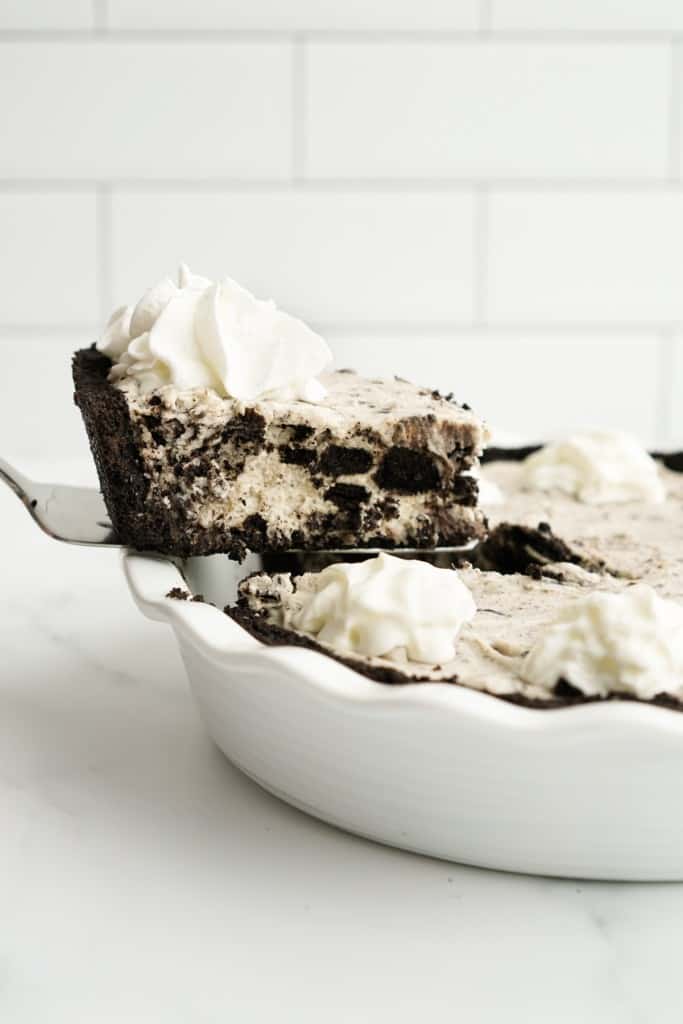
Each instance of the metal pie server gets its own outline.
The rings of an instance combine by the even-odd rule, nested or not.
[[[115,536],[102,496],[95,488],[36,482],[30,479],[0,458],[0,481],[4,481],[16,494],[40,529],[52,538],[71,544],[121,547]]]

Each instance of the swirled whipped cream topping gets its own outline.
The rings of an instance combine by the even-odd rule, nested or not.
[[[326,391],[316,377],[331,363],[332,355],[326,342],[301,321],[279,310],[273,302],[256,299],[250,292],[228,278],[216,283],[194,274],[182,264],[177,284],[167,277],[146,292],[135,306],[122,307],[114,312],[98,344],[98,349],[113,360],[110,381],[135,380],[143,394],[169,384],[180,390],[211,388],[221,396],[248,402],[257,399],[321,401]]]
[[[472,619],[476,611],[475,600],[455,570],[438,568],[422,561],[405,559],[383,553],[359,563],[335,563],[316,574],[314,589],[307,595],[304,604],[291,613],[283,625],[309,634],[340,651],[372,657],[396,658],[403,652],[412,661],[433,665],[448,661],[454,657],[456,640],[463,625]]]
[[[559,680],[565,680],[588,696],[604,697],[615,691],[647,700],[662,692],[678,697],[683,696],[683,606],[672,600],[662,598],[647,584],[638,584],[621,593],[594,592],[568,604],[536,641],[522,663],[521,675],[524,680],[551,691]]]
[[[558,490],[568,494],[582,502],[592,504],[634,501],[663,502],[667,495],[655,462],[638,442],[628,435],[620,432],[597,431],[572,437],[546,446],[526,459],[522,467],[522,481],[524,489],[545,491]]]

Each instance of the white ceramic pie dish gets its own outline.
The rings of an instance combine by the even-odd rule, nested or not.
[[[631,702],[612,702],[545,711],[522,708],[485,694],[442,684],[391,686],[374,682],[311,649],[263,646],[214,606],[166,598],[171,587],[185,585],[178,567],[165,559],[128,552],[122,557],[126,576],[137,606],[147,617],[169,624],[176,635],[201,716],[211,736],[231,762],[269,791],[307,812],[344,829],[398,847],[462,863],[528,873],[601,879],[682,880],[683,874],[683,713]],[[237,579],[259,566],[254,561],[239,567],[220,557],[191,559],[182,566],[189,588],[222,606],[233,598]]]

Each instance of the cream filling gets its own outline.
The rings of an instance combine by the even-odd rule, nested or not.
[[[328,393],[326,404],[313,406],[302,402],[283,403],[270,400],[248,404],[221,398],[209,388],[183,392],[167,386],[156,393],[162,404],[153,406],[131,379],[117,385],[125,393],[133,421],[138,425],[143,441],[142,457],[156,492],[170,505],[170,495],[183,497],[188,516],[202,527],[238,528],[249,514],[263,515],[273,536],[279,532],[289,535],[314,513],[332,514],[337,508],[315,485],[308,468],[281,461],[277,448],[290,442],[288,428],[299,424],[327,434],[327,442],[370,450],[375,465],[386,447],[411,439],[404,435],[409,428],[426,432],[419,440],[440,460],[448,459],[448,447],[461,437],[477,449],[485,441],[486,429],[469,411],[434,399],[430,393],[402,381],[383,382],[369,381],[352,373],[335,373],[322,377]],[[146,420],[157,410],[163,421],[179,422],[182,432],[173,442],[172,450],[184,464],[205,451],[206,442],[218,435],[228,419],[252,409],[265,419],[266,441],[276,448],[271,451],[261,450],[248,454],[237,479],[230,479],[222,469],[221,460],[240,457],[240,443],[219,447],[216,458],[209,458],[209,474],[188,478],[176,475],[167,449],[155,443]],[[433,492],[411,495],[395,495],[397,516],[382,521],[381,533],[395,543],[402,543],[424,515],[432,519]],[[373,472],[339,475],[336,482],[361,484],[370,495],[364,509],[388,495],[373,479]],[[478,509],[459,505],[443,495],[450,523],[463,523],[468,531],[482,519]],[[419,428],[414,424],[417,417],[423,418]]]
[[[212,478],[209,496],[207,476],[197,476],[190,485],[188,515],[203,528],[218,525],[229,528],[239,528],[246,517],[255,514],[263,515],[271,531],[290,535],[311,514],[335,512],[336,505],[324,497],[325,492],[316,487],[306,467],[283,463],[277,450],[260,452],[247,458],[237,480],[222,478],[218,464],[213,461],[217,479]],[[432,494],[394,495],[396,515],[382,523],[382,535],[396,543],[400,543],[421,516],[433,516],[429,505]],[[385,499],[387,495],[370,476],[347,476],[339,477],[339,482],[357,482],[365,488],[369,496],[363,507],[370,508],[376,500]],[[476,524],[482,515],[476,508],[449,504],[448,515],[452,523]],[[165,466],[156,476],[156,485],[161,492],[177,490],[180,485],[170,466]],[[156,447],[151,445],[143,453],[143,458],[152,463],[156,455]],[[187,451],[201,450],[201,443],[198,439]],[[192,492],[197,494],[197,501],[192,501]]]
[[[408,443],[417,439],[406,436],[408,432],[416,429],[416,420],[432,417],[433,427],[424,429],[420,439],[438,456],[445,458],[449,455],[448,444],[455,439],[464,439],[474,450],[475,457],[480,455],[489,438],[488,427],[469,410],[433,397],[429,390],[396,378],[370,380],[350,371],[337,371],[321,375],[320,380],[326,390],[325,403],[315,404],[299,401],[258,400],[246,403],[233,398],[223,398],[210,388],[180,390],[171,385],[163,386],[155,393],[161,400],[164,413],[175,418],[186,416],[201,427],[217,426],[236,414],[251,408],[263,416],[267,423],[285,420],[290,424],[308,425],[317,430],[329,429],[337,437],[354,439],[360,429],[370,432],[385,445]],[[125,394],[132,414],[142,415],[150,413],[149,395],[142,392],[133,378],[124,378],[115,385]]]
[[[197,512],[197,521],[204,527],[217,523],[230,526],[239,526],[245,517],[254,514],[263,515],[270,528],[289,534],[298,527],[307,516],[317,512],[331,513],[336,509],[335,504],[324,498],[324,492],[314,486],[306,468],[281,463],[277,452],[262,452],[247,460],[236,487],[232,480],[209,501],[202,503]],[[382,534],[395,542],[401,541],[419,516],[428,514],[428,498],[420,494],[396,496],[397,515],[382,524]],[[478,514],[476,509],[451,505],[448,517],[455,522],[472,523],[477,522]],[[369,476],[357,480],[369,492],[369,498],[364,507],[369,507],[377,500],[387,496]],[[354,477],[346,476],[339,479],[345,482],[353,482]]]

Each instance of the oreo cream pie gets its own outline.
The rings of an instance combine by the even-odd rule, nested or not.
[[[563,579],[481,571],[470,566],[452,570],[384,553],[359,564],[340,563],[303,576],[260,573],[247,578],[240,585],[237,604],[224,611],[265,644],[306,646],[333,657],[375,681],[395,684],[426,683],[458,684],[528,706],[547,708],[617,697],[681,707],[683,696],[683,607],[678,599],[664,598],[648,584],[632,584],[569,566]]]
[[[449,570],[386,555],[360,566],[339,565],[297,577],[283,574],[256,574],[241,583],[237,605],[225,611],[265,643],[295,643],[311,646],[350,665],[371,678],[393,683],[432,682],[458,684],[490,693],[516,703],[545,708],[615,697],[683,707],[683,476],[655,462],[631,440],[615,433],[576,437],[518,462],[502,460],[484,466],[484,481],[500,487],[499,501],[487,507],[494,528],[474,553],[472,564]]]
[[[181,268],[178,285],[166,278],[133,305],[116,311],[97,346],[77,352],[74,358],[75,399],[82,412],[114,530],[123,544],[183,556],[224,552],[239,559],[249,550],[461,545],[483,535],[485,519],[477,504],[477,482],[472,473],[487,438],[484,425],[469,409],[437,393],[399,379],[367,380],[348,370],[330,371],[331,353],[325,341],[301,322],[228,280],[216,284]]]

